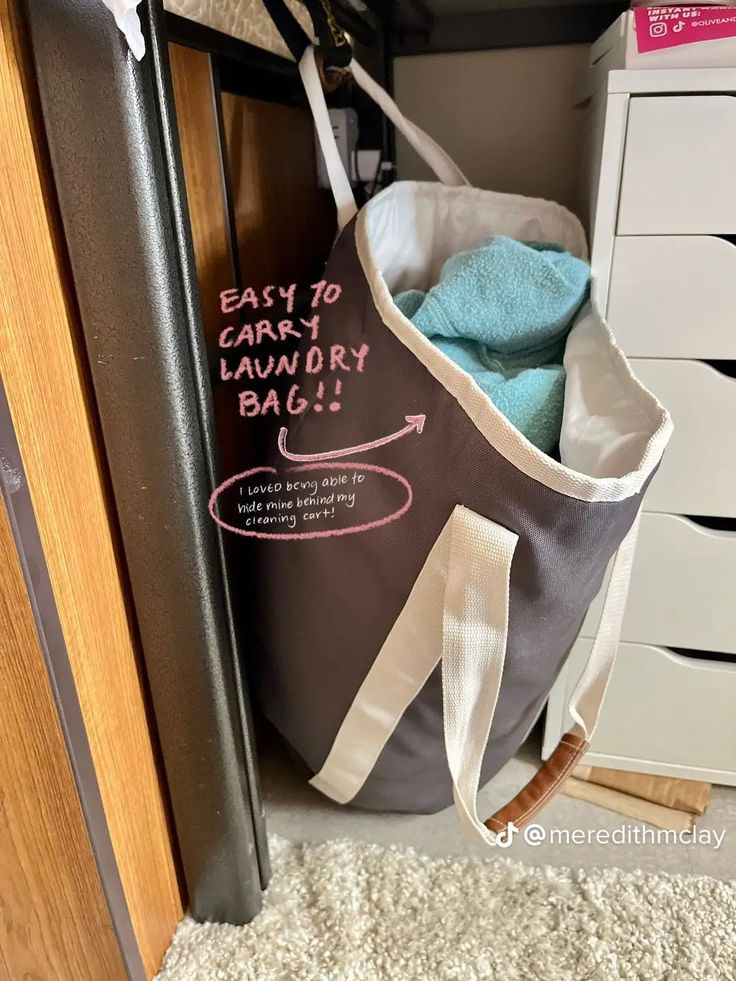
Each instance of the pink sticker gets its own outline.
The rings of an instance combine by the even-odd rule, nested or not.
[[[692,6],[664,6],[638,7],[634,11],[637,47],[639,54],[692,43],[736,36],[736,8],[732,7],[707,5],[702,7]]]

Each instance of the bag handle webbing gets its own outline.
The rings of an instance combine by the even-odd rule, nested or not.
[[[620,636],[634,557],[640,517],[638,512],[631,528],[616,551],[605,593],[601,616],[590,654],[570,699],[569,712],[575,723],[572,729],[561,737],[559,744],[541,768],[515,797],[485,822],[485,827],[494,834],[504,831],[512,821],[518,830],[528,824],[557,792],[587,751],[596,728],[613,669]]]
[[[453,780],[462,787],[479,783],[475,760],[466,765],[469,739],[473,737],[482,757],[501,680],[507,635],[510,570],[518,536],[501,525],[457,504],[430,550],[403,607],[347,711],[323,765],[309,783],[334,800],[345,804],[356,796],[372,772],[381,753],[405,713],[420,692],[446,652],[449,660],[443,669],[446,703],[458,725],[447,728],[457,763],[451,765]]]
[[[404,116],[395,102],[388,94],[362,67],[354,58],[349,66],[354,79],[361,89],[374,101],[419,155],[433,171],[441,183],[451,186],[469,185],[469,181],[457,165],[443,149],[423,130]]]
[[[450,185],[468,185],[467,178],[441,147],[420,128],[404,117],[398,107],[388,94],[359,64],[353,57],[352,48],[345,34],[336,22],[328,0],[302,0],[310,14],[319,43],[319,53],[325,68],[349,68],[357,84],[382,110],[436,175],[441,182]],[[324,92],[316,65],[311,40],[283,0],[264,0],[264,4],[279,33],[299,66],[313,116],[329,116],[324,98]],[[331,125],[327,134],[323,126],[324,140],[334,140]],[[336,177],[341,200],[344,195],[343,181]],[[323,137],[318,128],[318,135],[322,151],[327,159]],[[314,73],[319,79],[319,87],[314,83]],[[332,184],[333,176],[328,167],[328,175]]]
[[[358,212],[350,181],[343,165],[334,134],[326,103],[321,79],[317,68],[314,49],[310,45],[304,52],[299,62],[299,70],[313,118],[318,141],[323,154],[326,169],[336,206],[338,227],[341,231]]]
[[[452,523],[442,619],[442,658],[441,663],[444,736],[447,760],[453,783],[453,796],[460,820],[469,835],[490,843],[493,837],[481,822],[477,810],[477,797],[483,761],[501,687],[507,648],[511,568],[518,535],[463,508]]]
[[[492,845],[511,820],[519,829],[529,822],[556,792],[586,750],[593,735],[614,664],[628,588],[638,526],[638,517],[617,551],[605,591],[601,618],[591,653],[570,700],[569,710],[576,724],[526,787],[507,805],[483,823],[477,814],[477,795],[482,765],[503,677],[508,630],[510,572],[518,537],[502,526],[457,505],[430,552],[405,605],[348,710],[323,765],[309,783],[339,803],[351,802],[369,777],[381,753],[404,714],[441,660],[445,744],[456,806],[463,825],[470,835]]]
[[[318,139],[324,158],[327,172],[337,209],[339,229],[344,228],[358,211],[350,183],[338,150],[325,99],[321,79],[317,68],[314,49],[309,45],[299,61],[299,69],[315,124]],[[356,82],[381,108],[442,183],[454,186],[468,184],[467,179],[446,153],[420,128],[406,119],[390,96],[353,59],[349,66]]]

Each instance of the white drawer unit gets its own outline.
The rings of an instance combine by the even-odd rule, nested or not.
[[[645,499],[645,508],[656,511],[736,518],[736,379],[720,372],[707,363],[691,360],[631,358],[631,364],[636,375],[670,411],[674,424],[674,431],[661,465],[651,484]]]
[[[616,664],[590,750],[584,760],[588,764],[736,785],[734,750],[736,746],[736,663],[688,657],[664,648],[644,644],[620,643]],[[590,652],[592,641],[581,637],[573,646],[563,684],[554,690],[548,705],[548,729],[545,733],[544,752],[547,756],[557,746],[550,738],[549,724],[554,721],[562,733],[573,725],[566,708],[575,683]]]
[[[643,513],[621,638],[624,642],[637,640],[645,643],[736,654],[736,532],[704,527],[682,516],[667,514]],[[581,630],[581,637],[593,637],[601,612],[601,601],[599,596],[591,607]]]
[[[736,359],[736,244],[718,237],[701,235],[647,236],[617,236],[614,243],[607,313],[608,322],[620,345],[633,357],[723,359]]]
[[[736,230],[736,180],[734,174],[736,155],[736,96],[703,94],[682,96],[633,96],[630,100],[619,205],[618,235],[733,234]]]
[[[590,126],[594,151],[590,169],[592,291],[637,376],[671,411],[675,430],[659,469],[645,495],[639,537],[617,659],[587,763],[736,785],[736,214],[736,70],[712,69],[598,71],[591,101]],[[601,608],[600,596],[593,604],[548,702],[543,754],[547,757],[569,726],[567,703],[590,649]]]

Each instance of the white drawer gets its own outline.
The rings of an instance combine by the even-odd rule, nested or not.
[[[736,156],[736,98],[728,95],[634,97],[630,99],[618,217],[618,235],[658,234],[730,234],[736,232],[736,178],[734,167]]]
[[[660,467],[645,496],[645,510],[684,514],[736,517],[736,380],[701,362],[685,360],[632,359],[631,364],[635,374],[647,388],[651,390],[671,413],[674,423],[674,431]]]
[[[621,640],[709,651],[736,653],[736,533],[705,528],[683,517],[667,514],[643,513],[622,632]],[[600,594],[591,606],[580,636],[593,637],[602,611]]]
[[[685,657],[663,648],[640,644],[621,643],[599,721],[586,762],[606,766],[662,773],[733,784],[736,778],[736,664]],[[554,740],[556,730],[566,731],[572,725],[566,711],[570,696],[591,648],[592,640],[580,638],[573,647],[562,682],[553,692],[548,711],[549,732],[545,731],[545,753]]]
[[[606,318],[621,347],[629,356],[716,359],[736,359],[736,246],[723,239],[711,236],[633,236],[615,238]]]

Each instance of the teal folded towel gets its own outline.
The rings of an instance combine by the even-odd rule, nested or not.
[[[547,453],[553,450],[559,439],[564,399],[565,376],[562,361],[566,337],[574,317],[589,292],[590,267],[553,243],[525,243],[497,235],[480,247],[454,256],[443,264],[439,282],[426,293],[414,289],[399,294],[393,299],[403,314],[443,352],[471,375],[496,406],[530,441]]]
[[[457,364],[470,374],[503,415],[536,446],[547,453],[553,450],[559,440],[564,402],[565,372],[562,363],[553,363],[535,367],[500,369],[486,367],[477,353],[479,346],[476,342],[433,338],[433,343]]]

